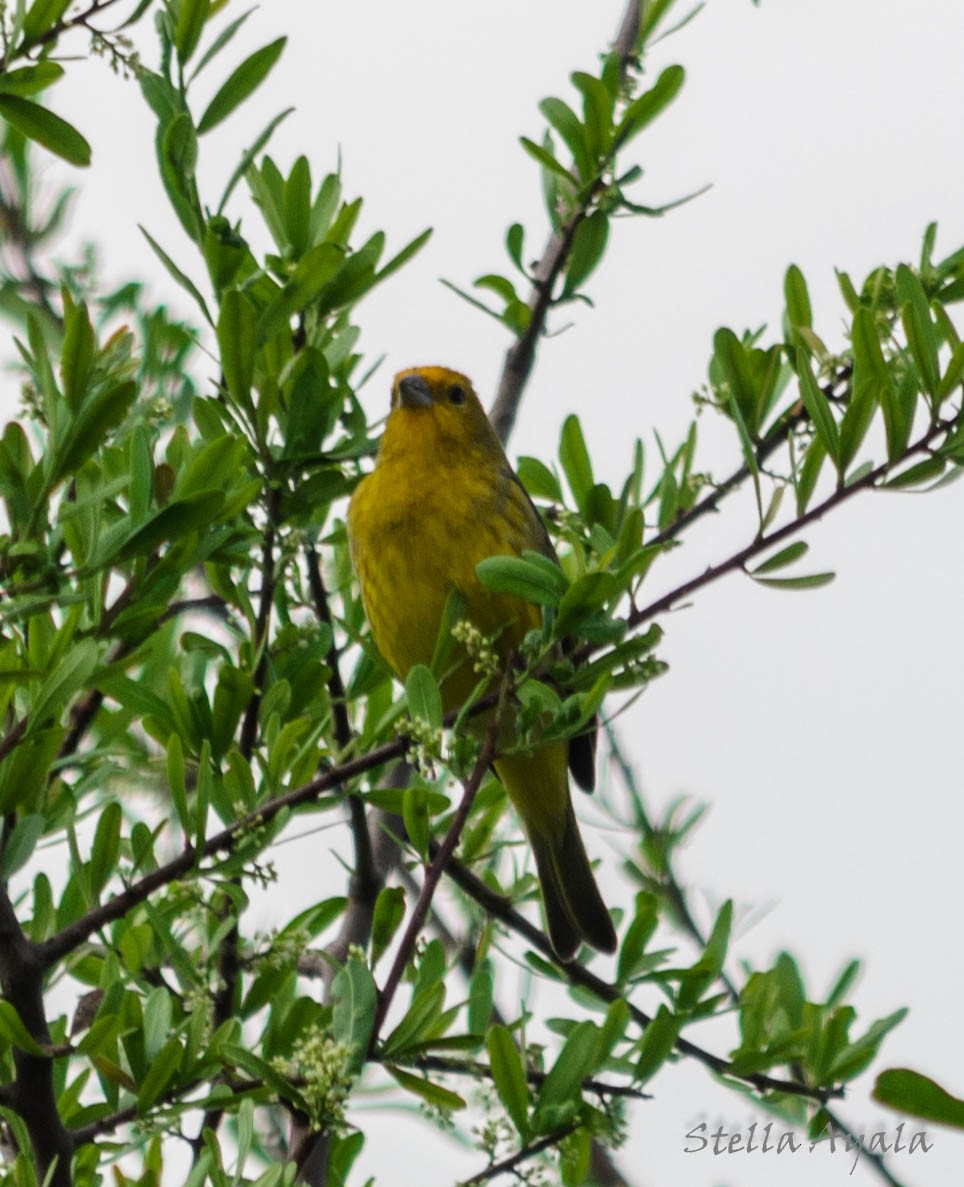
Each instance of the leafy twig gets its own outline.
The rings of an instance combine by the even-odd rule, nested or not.
[[[537,344],[544,331],[551,306],[553,289],[569,258],[576,232],[588,213],[599,192],[599,184],[589,189],[576,212],[563,226],[553,231],[542,256],[533,268],[533,285],[527,302],[530,313],[528,325],[506,353],[490,418],[501,441],[505,444],[511,433],[522,397],[534,364]],[[622,77],[626,75],[635,57],[640,27],[641,7],[640,0],[630,0],[621,21],[614,48],[619,57]]]
[[[566,1127],[525,1146],[515,1154],[489,1166],[485,1170],[462,1182],[458,1187],[469,1187],[488,1182],[500,1175],[508,1173],[535,1156],[559,1144],[578,1129],[578,1123],[572,1123]]]
[[[626,1000],[632,1016],[640,1027],[645,1028],[652,1021],[651,1017],[627,999],[619,986],[605,981],[577,962],[564,963],[555,955],[548,937],[512,907],[508,899],[493,890],[458,860],[452,859],[445,870],[455,883],[490,914],[521,936],[554,964],[569,983],[587,989],[601,1000],[609,1003],[619,1000]],[[760,1074],[737,1075],[728,1061],[680,1037],[674,1047],[681,1054],[693,1057],[715,1074],[748,1083],[761,1092],[774,1091],[824,1102],[841,1096],[841,1091],[815,1088],[800,1082],[779,1079]]]
[[[507,665],[500,689],[500,703],[487,726],[481,749],[469,779],[465,782],[462,799],[442,843],[436,847],[426,872],[420,894],[396,954],[392,967],[379,994],[369,1049],[374,1050],[380,1030],[429,912],[434,894],[442,875],[450,862],[478,790],[495,754],[500,711],[509,687],[511,667]]]

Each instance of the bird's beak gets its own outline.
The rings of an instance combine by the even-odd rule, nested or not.
[[[432,394],[428,384],[424,378],[416,374],[403,377],[398,382],[398,396],[400,406],[408,408],[430,408],[433,404]]]

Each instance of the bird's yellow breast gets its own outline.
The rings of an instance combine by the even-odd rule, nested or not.
[[[395,433],[386,435],[376,468],[357,488],[349,509],[348,525],[353,557],[374,639],[386,660],[401,680],[415,663],[431,663],[449,591],[458,589],[465,601],[465,617],[487,636],[497,636],[495,651],[503,659],[541,619],[538,609],[522,600],[490,592],[481,585],[475,571],[479,561],[491,555],[517,555],[527,548],[543,550],[544,532],[536,514],[502,457],[490,458],[439,432],[430,415],[394,411]],[[477,680],[468,662],[461,663],[442,686],[446,710],[465,700]]]

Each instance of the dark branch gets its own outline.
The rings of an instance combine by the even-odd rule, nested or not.
[[[495,754],[497,733],[501,706],[507,693],[511,668],[507,668],[500,692],[500,703],[486,729],[482,747],[470,777],[465,783],[462,799],[442,843],[436,847],[425,875],[421,891],[385,983],[380,992],[371,1036],[370,1051],[375,1050],[380,1029],[388,1013],[394,996],[412,954],[429,912],[434,894],[443,873],[451,860],[478,790]]]
[[[578,1123],[573,1123],[556,1132],[525,1146],[515,1154],[491,1165],[483,1171],[462,1182],[458,1187],[467,1187],[488,1182],[502,1174],[510,1173],[523,1163],[562,1142],[578,1128]]]
[[[10,1107],[21,1117],[27,1129],[41,1178],[50,1171],[49,1187],[71,1187],[71,1162],[75,1144],[59,1117],[54,1080],[54,1061],[50,1056],[26,1053],[15,1045],[13,1055],[15,1081],[7,1090],[11,1099]],[[42,1046],[50,1045],[43,995],[44,968],[36,949],[21,929],[5,887],[0,882],[0,985],[4,997],[15,1010],[33,1039]]]
[[[626,1000],[632,1016],[641,1028],[648,1026],[653,1019],[627,999],[621,988],[598,977],[580,964],[563,962],[556,956],[547,936],[516,911],[505,897],[494,891],[455,858],[448,862],[446,872],[459,887],[489,913],[526,940],[557,967],[571,984],[587,989],[601,1000],[610,1003],[619,1000]],[[680,1054],[693,1057],[714,1073],[749,1084],[761,1092],[774,1091],[824,1102],[842,1095],[840,1090],[818,1089],[796,1081],[779,1079],[760,1074],[737,1075],[728,1061],[680,1037],[675,1048]]]
[[[590,187],[576,211],[568,221],[552,233],[542,256],[533,269],[533,284],[527,303],[531,314],[528,326],[506,353],[490,418],[501,441],[505,444],[511,433],[522,397],[533,367],[538,343],[545,330],[555,284],[568,262],[576,232],[598,196],[601,182]],[[630,0],[622,18],[614,47],[620,58],[621,73],[624,78],[635,58],[640,25],[640,0]]]

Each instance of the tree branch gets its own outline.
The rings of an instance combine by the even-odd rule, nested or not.
[[[528,326],[507,351],[490,415],[494,428],[503,444],[507,442],[513,428],[520,403],[534,364],[537,345],[545,330],[555,284],[568,262],[576,231],[587,215],[599,192],[599,185],[591,187],[574,215],[561,227],[552,232],[542,256],[533,268],[533,283],[527,303],[530,313]],[[640,26],[641,7],[640,0],[630,0],[623,15],[614,48],[621,62],[621,77],[625,78],[635,57]]]
[[[573,1123],[556,1132],[527,1145],[515,1154],[491,1165],[483,1171],[462,1182],[458,1187],[469,1187],[488,1182],[502,1174],[509,1173],[526,1161],[559,1144],[578,1128],[578,1123]]]
[[[652,1021],[651,1017],[628,1000],[621,988],[598,977],[581,964],[563,962],[555,954],[547,937],[511,906],[509,900],[491,889],[456,858],[448,862],[446,872],[459,887],[489,913],[526,940],[558,968],[568,982],[588,990],[601,1000],[609,1003],[619,1000],[626,1000],[630,1013],[640,1027],[645,1028]],[[823,1104],[842,1095],[842,1091],[819,1089],[791,1080],[783,1080],[760,1074],[741,1075],[734,1072],[730,1062],[680,1037],[674,1047],[680,1054],[693,1057],[714,1073],[749,1084],[761,1092],[774,1091],[815,1100]]]
[[[13,1085],[8,1087],[10,1106],[22,1119],[29,1133],[40,1179],[49,1173],[48,1187],[71,1187],[71,1161],[74,1150],[73,1139],[62,1123],[59,1115],[54,1080],[54,1061],[50,1056],[26,1053],[14,1044],[13,1055],[15,1078]],[[33,1039],[43,1047],[50,1044],[43,994],[44,966],[38,958],[37,950],[22,930],[5,887],[0,882],[0,987],[5,998],[14,1009]]]
[[[671,608],[688,596],[731,572],[744,568],[747,562],[783,541],[845,502],[861,491],[873,488],[894,469],[919,453],[928,451],[937,439],[951,430],[956,424],[955,419],[942,419],[933,424],[916,442],[908,447],[899,459],[882,463],[856,481],[847,486],[838,485],[830,496],[807,512],[765,536],[759,535],[748,545],[717,565],[709,567],[700,574],[646,606],[632,611],[627,617],[626,624],[629,629],[635,629]],[[581,659],[599,649],[597,644],[581,649],[573,658]]]
[[[507,665],[500,691],[500,704],[486,728],[482,746],[470,777],[465,783],[462,799],[442,843],[436,847],[425,875],[421,891],[385,983],[379,993],[369,1050],[374,1053],[379,1034],[427,916],[437,887],[443,873],[451,860],[480,785],[495,755],[497,731],[505,698],[509,686],[511,667]]]

